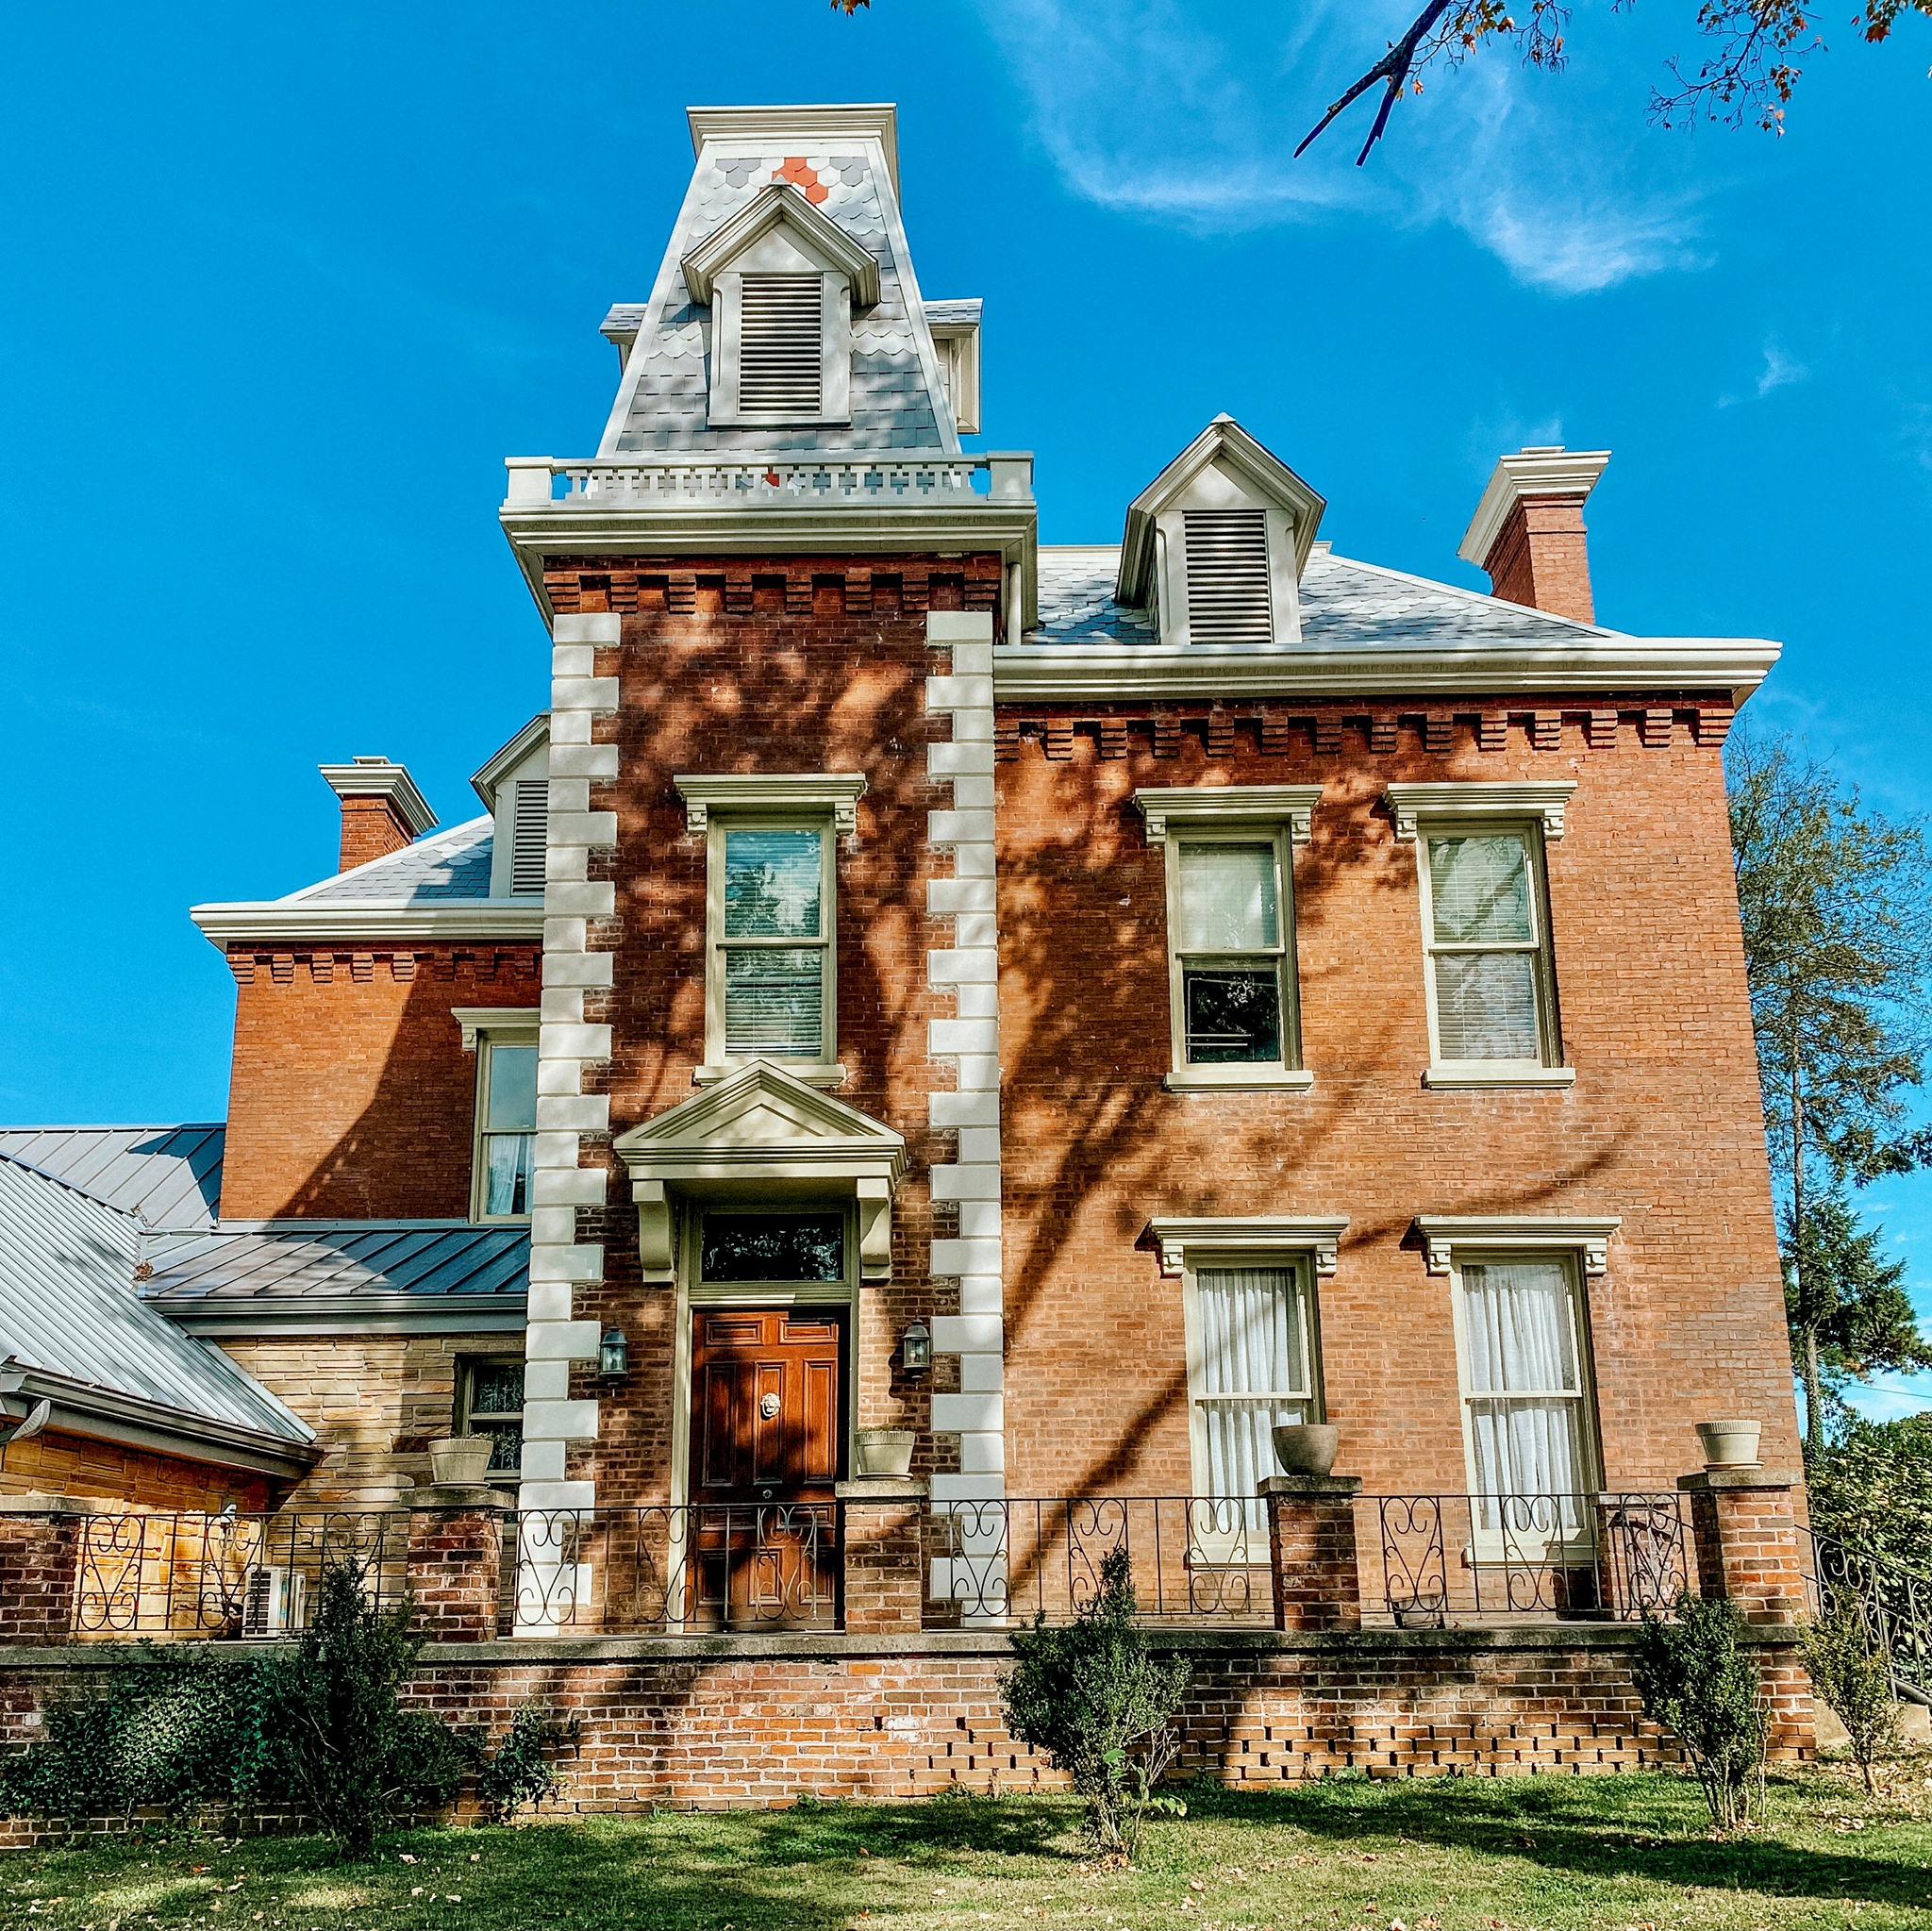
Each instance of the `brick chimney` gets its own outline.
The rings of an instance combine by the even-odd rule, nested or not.
[[[1530,447],[1500,457],[1457,553],[1489,573],[1494,596],[1584,623],[1594,623],[1583,505],[1609,460],[1609,451],[1571,452],[1561,446]]]
[[[402,849],[436,825],[438,821],[405,767],[382,756],[358,756],[347,764],[325,764],[318,768],[340,800],[341,816],[339,871],[344,872]]]

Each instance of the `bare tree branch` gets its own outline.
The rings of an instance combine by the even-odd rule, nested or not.
[[[1357,158],[1357,166],[1362,165],[1385,128],[1393,105],[1405,88],[1418,49],[1441,17],[1457,0],[1431,0],[1397,42],[1392,43],[1384,58],[1359,77],[1328,109],[1294,150],[1297,158],[1343,110],[1380,80],[1387,90],[1370,133]]]

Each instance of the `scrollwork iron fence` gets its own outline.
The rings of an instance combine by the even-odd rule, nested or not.
[[[1800,1525],[1800,1544],[1808,1605],[1814,1616],[1847,1607],[1856,1610],[1873,1645],[1889,1658],[1895,1692],[1909,1701],[1932,1706],[1932,1579],[1898,1563],[1856,1548],[1830,1535]]]

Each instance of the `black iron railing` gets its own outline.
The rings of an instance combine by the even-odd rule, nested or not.
[[[1667,1611],[1691,1578],[1689,1535],[1680,1495],[1674,1493],[1601,1493],[1380,1496],[1363,1499],[1373,1523],[1373,1539],[1357,1534],[1365,1608],[1382,1607],[1400,1627],[1437,1627],[1481,1621],[1624,1620]]]
[[[1871,1644],[1889,1657],[1895,1692],[1913,1703],[1932,1704],[1932,1579],[1892,1560],[1857,1549],[1832,1536],[1800,1525],[1800,1545],[1808,1606],[1815,1616],[1849,1607],[1858,1614]]]

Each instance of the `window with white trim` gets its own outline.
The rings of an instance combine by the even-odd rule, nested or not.
[[[1257,826],[1173,835],[1169,841],[1170,968],[1174,1064],[1177,1069],[1227,1069],[1236,1077],[1242,1069],[1283,1072],[1300,1068],[1294,971],[1291,884],[1293,849],[1285,826]]]
[[[1599,1483],[1586,1303],[1572,1254],[1508,1252],[1455,1257],[1452,1272],[1468,1473],[1477,1531],[1530,1552],[1555,1539],[1572,1540],[1591,1532],[1589,1498]]]
[[[478,1222],[518,1222],[529,1219],[536,1124],[538,1046],[534,1034],[526,1032],[481,1033],[477,1042],[477,1089],[473,1216]]]
[[[1560,1065],[1553,966],[1548,941],[1541,835],[1533,824],[1431,825],[1423,823],[1421,885],[1433,1063],[1443,1067],[1529,1072]]]
[[[744,819],[713,819],[709,826],[709,884],[707,1061],[719,1066],[760,1057],[822,1066],[836,1056],[835,838],[830,821]]]

